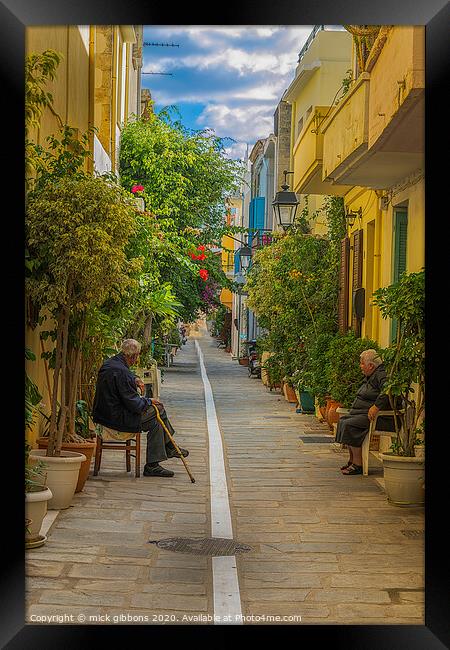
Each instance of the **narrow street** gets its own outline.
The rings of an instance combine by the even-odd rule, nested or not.
[[[59,513],[48,532],[45,546],[27,552],[27,623],[49,624],[53,615],[70,624],[212,624],[214,615],[229,610],[233,618],[217,623],[272,624],[424,624],[424,508],[391,507],[379,482],[383,475],[381,463],[371,454],[369,476],[343,476],[338,469],[347,459],[346,453],[336,453],[331,444],[301,441],[298,436],[329,435],[328,427],[309,415],[302,415],[278,393],[271,392],[220,348],[204,329],[194,332],[165,371],[161,397],[177,435],[178,444],[191,450],[187,461],[196,481],[192,485],[180,459],[173,459],[163,464],[176,472],[174,478],[138,478],[126,473],[123,452],[104,452],[99,476],[90,476],[83,491],[75,495],[71,507]],[[148,542],[177,537],[228,537],[211,533],[218,524],[221,531],[227,519],[227,496],[220,491],[220,476],[210,476],[210,447],[203,378],[196,343],[201,350],[212,393],[223,445],[223,454],[233,539],[252,548],[227,559],[170,551]],[[214,468],[220,466],[220,445],[214,445]],[[227,601],[229,587],[237,573],[238,588]],[[142,435],[142,468],[145,461],[145,439]],[[263,617],[281,617],[274,621]]]

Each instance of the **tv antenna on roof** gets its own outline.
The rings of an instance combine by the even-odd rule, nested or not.
[[[143,42],[143,46],[160,46],[175,47],[179,47],[179,44],[169,43],[159,43],[147,42]],[[140,74],[149,74],[158,75],[173,76],[173,73],[151,72],[143,72]]]
[[[169,43],[159,43],[147,42],[143,42],[143,46],[160,46],[175,47],[179,47],[179,44]]]

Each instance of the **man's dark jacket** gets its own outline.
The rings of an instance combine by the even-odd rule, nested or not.
[[[119,354],[106,360],[99,371],[97,380],[92,417],[93,421],[118,431],[135,433],[141,431],[141,416],[143,411],[149,404],[148,399],[139,396],[135,381],[135,375],[130,371],[123,355]]]

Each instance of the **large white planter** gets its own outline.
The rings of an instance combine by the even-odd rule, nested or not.
[[[391,453],[384,453],[380,455],[383,462],[385,485],[385,489],[390,503],[399,506],[420,506],[424,504],[425,498],[424,482],[425,472],[425,466],[424,459],[413,457],[404,457],[395,455]]]
[[[47,484],[52,493],[52,497],[48,502],[48,509],[65,509],[69,507],[75,492],[81,463],[86,460],[86,455],[77,452],[65,451],[61,451],[61,456],[57,457],[46,457],[46,449],[33,449],[29,452],[31,457],[36,457],[45,462],[48,466],[47,473]]]
[[[25,493],[25,517],[31,520],[31,524],[28,527],[30,533],[26,533],[26,540],[31,541],[39,537],[39,535],[43,520],[47,512],[47,506],[48,502],[52,497],[52,493],[50,489],[46,488],[43,490]]]

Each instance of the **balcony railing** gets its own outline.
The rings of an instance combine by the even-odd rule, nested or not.
[[[343,26],[337,25],[332,25],[328,26],[324,25],[315,25],[313,29],[306,42],[300,51],[298,57],[298,63],[300,63],[307,51],[310,47],[312,43],[318,32],[325,30],[333,31],[340,30],[338,31],[344,30]]]
[[[272,244],[273,234],[272,230],[266,229],[258,229],[253,233],[252,240],[252,249],[256,249],[268,245]]]

